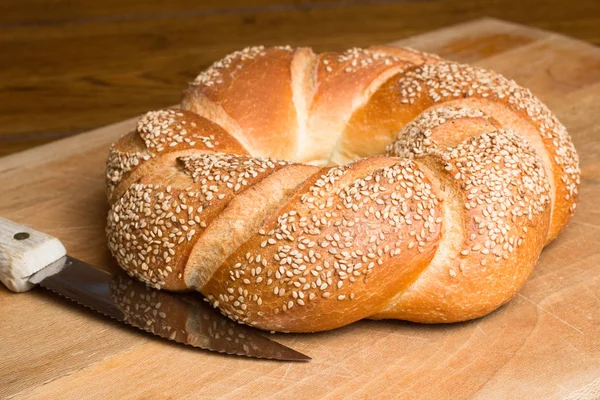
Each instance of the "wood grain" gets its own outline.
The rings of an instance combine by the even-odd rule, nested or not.
[[[600,215],[597,204],[600,197],[600,120],[597,112],[600,99],[600,50],[594,46],[556,34],[490,19],[485,19],[406,39],[400,43],[495,69],[525,85],[547,102],[569,129],[581,157],[582,176],[581,197],[574,219],[560,238],[545,249],[531,278],[513,301],[487,317],[466,323],[440,326],[427,326],[395,321],[362,321],[338,330],[310,335],[275,335],[276,339],[314,357],[310,363],[296,364],[251,360],[195,351],[150,338],[81,309],[39,290],[17,296],[0,287],[0,395],[15,399],[56,398],[240,398],[455,398],[595,399],[600,395]],[[115,268],[106,248],[103,230],[107,210],[104,199],[103,167],[109,143],[135,124],[133,119],[0,159],[0,179],[4,189],[0,201],[0,215],[60,237],[71,255],[92,263]]]
[[[277,44],[312,45],[318,50],[338,50],[351,46],[361,46],[392,41],[483,16],[492,16],[552,30],[600,45],[600,2],[593,0],[566,1],[558,0],[511,0],[425,0],[353,0],[340,2],[321,0],[248,0],[220,1],[174,0],[170,1],[144,0],[123,1],[65,0],[3,0],[0,5],[0,55],[0,94],[0,156],[78,133],[178,101],[181,88],[201,70],[227,53],[245,46],[257,44],[273,45]],[[499,31],[493,47],[481,50],[488,53],[500,50],[515,38]],[[447,50],[457,55],[468,53],[473,44],[468,39]]]
[[[0,353],[0,397],[25,398],[300,398],[562,398],[591,399],[600,397],[600,219],[597,203],[600,193],[600,122],[597,111],[600,98],[600,50],[591,45],[548,32],[489,19],[441,30],[405,40],[401,43],[495,69],[529,87],[551,107],[568,128],[581,155],[582,178],[581,197],[575,217],[565,232],[542,253],[539,264],[523,289],[511,303],[483,319],[446,326],[426,326],[394,321],[363,321],[335,331],[309,335],[275,335],[276,339],[314,357],[308,364],[290,364],[230,357],[194,351],[157,340],[75,307],[40,290],[17,296],[0,287]],[[0,159],[0,180],[3,184],[0,214],[61,238],[71,255],[114,269],[106,248],[103,230],[107,210],[104,200],[103,167],[109,143],[133,126],[135,120],[130,120]]]

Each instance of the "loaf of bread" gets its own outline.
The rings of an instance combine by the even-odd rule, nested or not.
[[[224,314],[237,321],[268,330],[295,332],[323,331],[366,318],[393,318],[425,323],[457,322],[484,316],[510,300],[529,277],[544,246],[559,235],[575,209],[579,183],[578,157],[567,131],[549,109],[528,90],[499,74],[410,49],[385,46],[316,55],[310,48],[251,47],[227,56],[200,74],[186,89],[180,107],[149,112],[140,119],[136,130],[123,136],[110,150],[107,168],[108,198],[111,206],[107,226],[108,246],[120,265],[131,275],[155,287],[175,291],[197,290]]]

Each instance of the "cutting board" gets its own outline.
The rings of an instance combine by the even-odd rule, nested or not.
[[[82,398],[89,395],[101,398],[351,398],[557,398],[590,399],[600,397],[600,48],[556,34],[496,20],[484,19],[436,31],[397,42],[449,58],[496,70],[532,89],[558,116],[570,132],[581,157],[582,178],[581,195],[575,216],[560,238],[545,249],[532,276],[512,302],[486,317],[466,323],[428,326],[396,321],[362,321],[338,330],[316,334],[275,334],[275,339],[313,357],[310,363],[288,363],[247,359],[194,350],[146,336],[55,297],[41,289],[17,296],[0,287],[0,397],[28,398]],[[107,210],[104,194],[104,164],[109,144],[135,125],[133,119],[0,159],[0,214],[61,238],[71,255],[107,268],[115,268],[105,246],[104,223]]]

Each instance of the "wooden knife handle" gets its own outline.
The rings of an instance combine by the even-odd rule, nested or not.
[[[66,251],[59,239],[37,231],[28,227],[0,217],[0,281],[10,290],[16,292],[24,292],[35,286],[27,279],[32,275],[57,260],[66,255]]]

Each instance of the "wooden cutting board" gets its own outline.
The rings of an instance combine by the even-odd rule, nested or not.
[[[331,332],[301,335],[275,335],[275,339],[313,357],[312,363],[285,363],[224,356],[173,345],[127,328],[75,306],[40,289],[17,296],[0,287],[0,397],[29,398],[81,398],[86,396],[102,398],[349,398],[552,398],[591,399],[600,397],[600,48],[548,32],[487,18],[397,42],[453,59],[493,69],[532,89],[554,111],[569,130],[581,157],[582,178],[581,196],[575,216],[564,233],[544,251],[531,278],[511,303],[483,319],[460,324],[427,326],[395,321],[362,321]],[[71,255],[97,265],[114,266],[105,247],[104,226],[106,211],[103,176],[108,144],[134,126],[134,119],[0,159],[0,214],[61,238]]]

